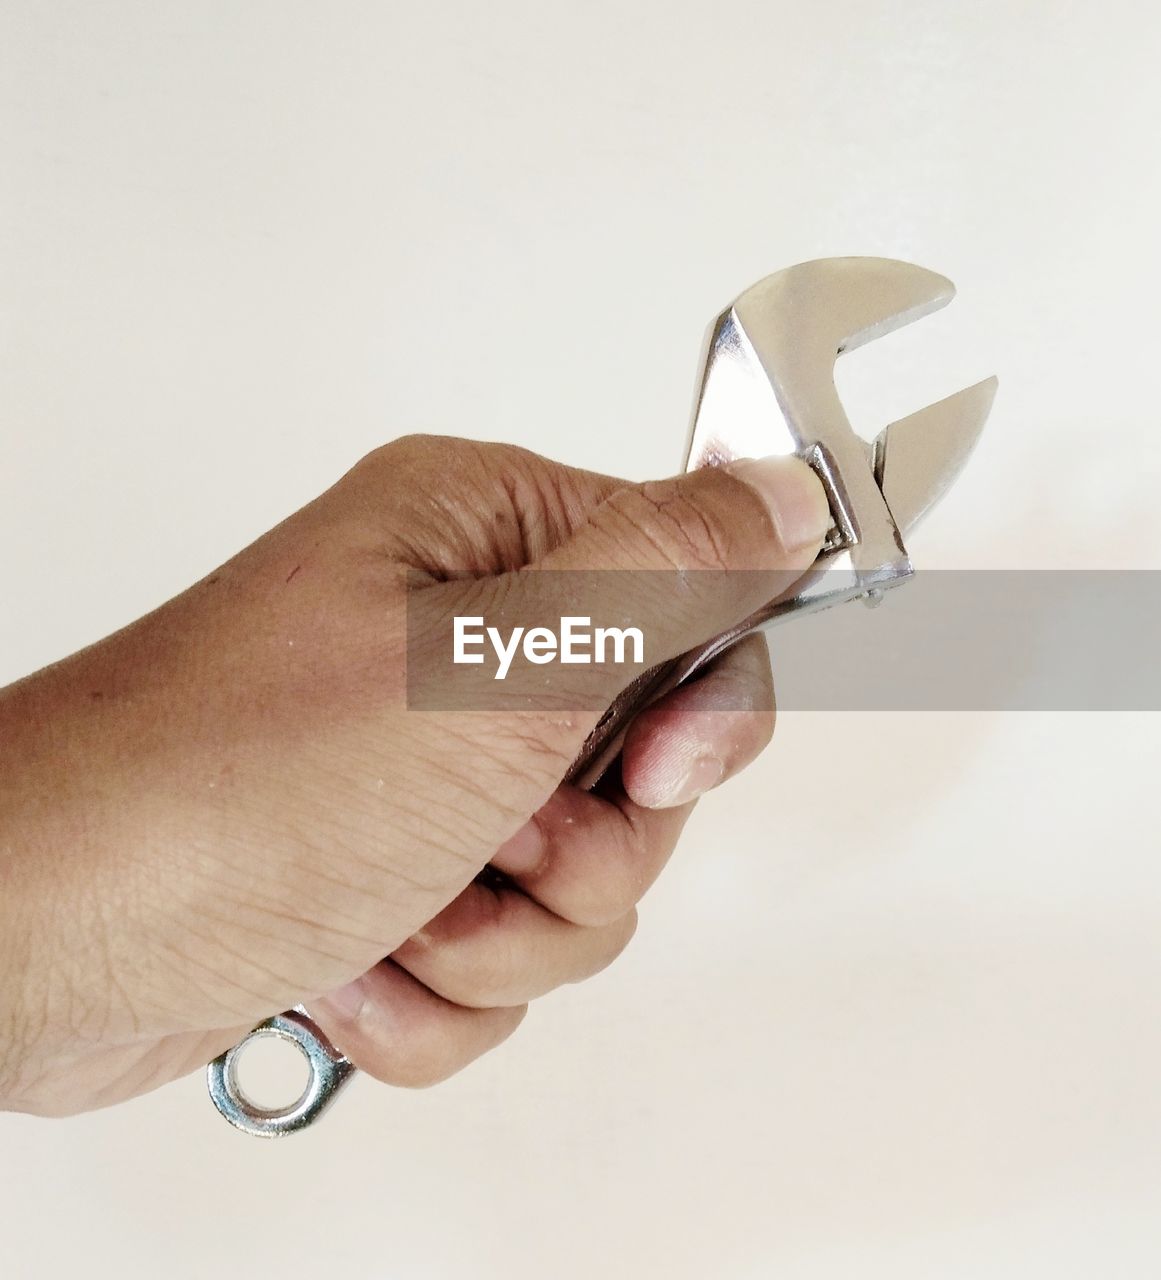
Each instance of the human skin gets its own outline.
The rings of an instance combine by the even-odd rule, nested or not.
[[[576,707],[416,712],[407,705],[408,636],[406,614],[409,583],[431,618],[484,612],[522,597],[542,569],[765,570],[789,582],[814,562],[830,519],[821,485],[797,458],[751,461],[640,486],[565,467],[516,448],[410,436],[369,454],[331,489],[183,594],[109,638],[0,692],[0,1102],[9,1109],[61,1115],[111,1104],[156,1087],[206,1063],[266,1016],[303,1003],[335,1045],[365,1071],[392,1084],[426,1085],[446,1077],[512,1033],[531,999],[600,971],[624,948],[636,926],[636,904],[667,861],[697,795],[744,767],[771,738],[774,708],[764,642],[749,640],[637,717],[624,746],[619,779],[590,794],[562,781],[590,729],[632,673],[618,667],[561,669],[577,686]],[[683,576],[680,592],[641,594],[631,602],[654,662],[686,652],[767,603],[764,574],[718,572]],[[584,612],[571,597],[556,613]]]

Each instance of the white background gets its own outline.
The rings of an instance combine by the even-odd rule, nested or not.
[[[770,270],[816,255],[867,253],[904,257],[947,273],[962,293],[950,310],[844,360],[839,385],[868,430],[994,371],[1003,385],[985,440],[957,488],[911,547],[921,566],[1159,566],[1157,395],[1159,11],[1141,2],[924,2],[363,3],[1,0],[0,27],[0,681],[17,677],[102,635],[178,591],[312,496],[376,443],[418,429],[514,441],[574,463],[644,479],[678,466],[702,327],[733,295]],[[1161,725],[1148,715],[811,715],[784,715],[774,747],[746,777],[704,804],[624,959],[600,978],[542,1001],[510,1044],[446,1086],[416,1095],[360,1082],[316,1131],[279,1145],[242,1138],[213,1115],[198,1076],[108,1112],[63,1122],[0,1117],[0,1271],[6,1277],[505,1277],[1154,1277],[1161,1269],[1161,884],[1154,787]]]

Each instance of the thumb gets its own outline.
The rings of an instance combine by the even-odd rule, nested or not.
[[[425,642],[410,650],[408,676],[411,705],[450,709],[602,711],[644,671],[694,649],[782,595],[814,563],[832,521],[823,486],[809,467],[795,456],[779,456],[702,469],[670,479],[618,488],[598,504],[570,537],[536,562],[518,571],[471,582],[445,583],[434,592],[422,591],[413,618]],[[588,645],[566,657],[564,634],[565,621],[589,623]],[[640,638],[607,645],[595,643],[599,629],[612,635],[635,631]],[[456,647],[452,631],[461,624],[460,636],[472,625],[474,651]],[[587,716],[580,716],[571,727],[583,737]]]
[[[648,632],[650,664],[675,657],[722,632],[781,594],[814,563],[832,520],[824,489],[814,472],[796,456],[780,456],[700,469],[674,478],[621,488],[596,507],[576,534],[532,567],[537,570],[584,571],[559,595],[592,606],[592,613],[631,616]],[[543,596],[525,572],[522,587]]]

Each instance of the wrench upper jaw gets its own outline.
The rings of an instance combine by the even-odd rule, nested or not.
[[[764,278],[740,295],[709,327],[702,352],[698,388],[685,468],[721,463],[736,458],[786,452],[806,453],[814,446],[830,447],[826,435],[842,438],[854,436],[834,390],[833,367],[837,356],[942,308],[954,298],[954,286],[945,277],[915,265],[882,258],[852,257],[807,261]]]
[[[738,297],[732,307],[772,380],[777,384],[792,378],[797,386],[803,372],[830,374],[837,356],[911,323],[947,305],[955,297],[954,285],[946,277],[911,263],[875,257],[848,257],[816,260],[794,266],[762,279]]]
[[[739,457],[794,453],[810,461],[827,488],[839,536],[816,566],[831,584],[844,577],[840,598],[876,593],[913,572],[902,536],[953,482],[988,414],[994,382],[981,383],[893,425],[871,446],[854,433],[834,386],[834,364],[838,355],[934,312],[952,301],[955,287],[945,277],[909,263],[879,258],[839,258],[807,262],[769,276],[741,294],[711,325],[706,341],[686,463],[687,469],[724,463]],[[816,582],[812,596],[827,597],[831,588]]]

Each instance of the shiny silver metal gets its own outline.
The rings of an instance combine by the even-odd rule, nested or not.
[[[330,1106],[355,1069],[350,1061],[336,1051],[302,1007],[296,1007],[259,1024],[238,1044],[211,1062],[207,1069],[207,1084],[211,1100],[222,1115],[235,1127],[254,1136],[278,1137],[307,1127]],[[303,1055],[308,1067],[308,1082],[301,1096],[286,1107],[275,1109],[262,1108],[245,1094],[238,1081],[237,1070],[239,1057],[255,1040],[272,1037],[292,1043]]]
[[[581,787],[593,787],[617,755],[630,721],[645,707],[748,634],[795,616],[859,598],[876,604],[884,591],[905,581],[914,572],[903,538],[954,482],[986,421],[997,384],[992,377],[886,427],[872,443],[854,433],[835,389],[833,371],[837,356],[947,305],[955,289],[945,278],[915,265],[882,258],[832,258],[803,263],[765,278],[738,297],[710,326],[704,347],[685,470],[724,464],[739,458],[796,453],[814,468],[827,490],[835,525],[821,555],[790,597],[785,595],[704,646],[642,675],[623,691],[594,730],[570,770],[568,780]],[[297,1009],[264,1023],[209,1067],[210,1092],[216,1106],[236,1126],[262,1137],[301,1130],[321,1114],[354,1069],[334,1052],[304,1010]],[[278,1034],[294,1041],[307,1057],[313,1077],[303,1098],[282,1112],[262,1111],[246,1101],[237,1088],[233,1059],[255,1035]]]
[[[687,471],[744,458],[796,453],[812,465],[827,490],[835,525],[821,555],[790,596],[782,597],[700,648],[639,677],[618,697],[586,742],[569,776],[577,786],[593,786],[611,764],[634,715],[747,635],[797,616],[858,598],[876,605],[886,590],[905,581],[914,572],[902,539],[955,481],[986,422],[998,382],[991,377],[886,427],[873,442],[865,442],[852,428],[834,388],[834,365],[839,355],[942,308],[955,296],[952,282],[923,268],[896,260],[860,257],[816,260],[788,268],[753,285],[713,321],[706,335],[685,463]]]

